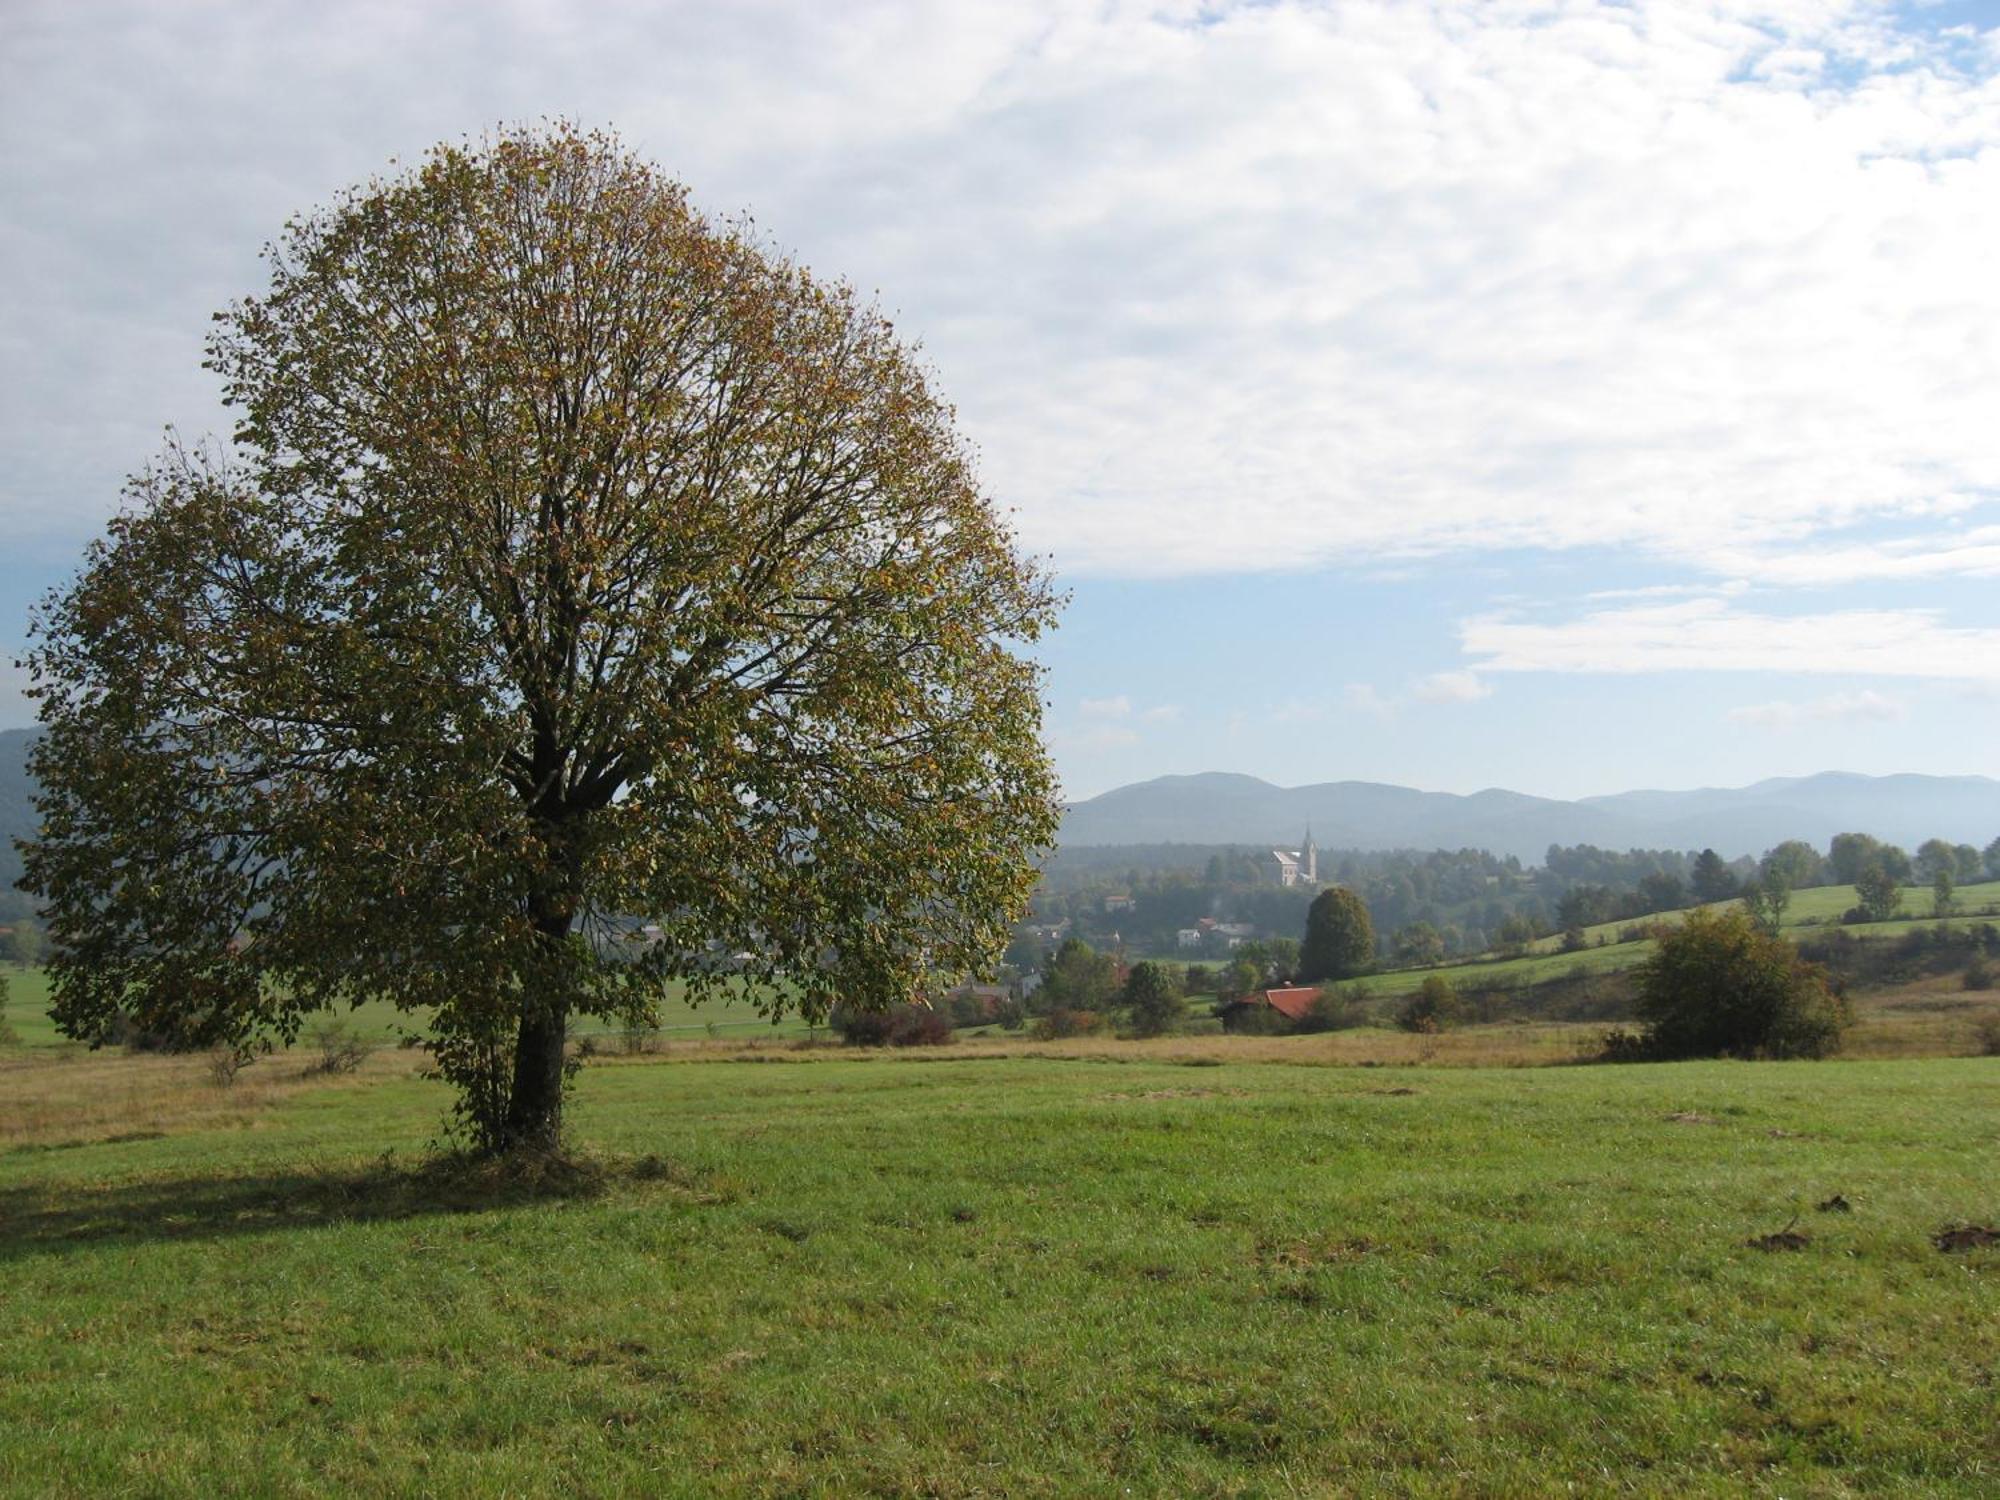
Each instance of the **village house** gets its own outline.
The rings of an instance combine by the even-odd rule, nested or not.
[[[1316,986],[1293,986],[1254,991],[1220,1008],[1219,1015],[1227,1031],[1263,1029],[1266,1019],[1276,1021],[1279,1030],[1294,1025],[1306,1019],[1320,992]]]

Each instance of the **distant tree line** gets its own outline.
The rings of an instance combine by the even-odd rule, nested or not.
[[[1856,917],[1893,915],[1912,881],[1931,886],[1935,910],[1949,911],[1959,886],[2000,876],[2000,837],[1983,847],[1932,838],[1912,853],[1863,833],[1841,833],[1823,853],[1802,839],[1782,842],[1760,858],[1725,859],[1713,850],[1609,850],[1590,845],[1550,846],[1540,867],[1480,850],[1322,851],[1321,873],[1354,893],[1366,910],[1380,962],[1412,967],[1486,951],[1521,951],[1540,938],[1709,903],[1743,898],[1758,924],[1775,929],[1794,891],[1829,885],[1857,885]],[[1261,850],[1172,844],[1056,851],[1044,866],[1031,924],[1024,925],[1007,957],[1022,970],[1040,969],[1051,955],[1031,926],[1069,923],[1068,932],[1100,948],[1229,962],[1229,938],[1215,936],[1191,951],[1180,948],[1177,934],[1204,923],[1242,924],[1266,935],[1303,934],[1317,888],[1275,884]]]

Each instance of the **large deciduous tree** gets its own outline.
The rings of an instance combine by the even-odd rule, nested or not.
[[[773,1006],[889,1005],[937,969],[975,969],[999,954],[1055,826],[1054,779],[1039,741],[1038,672],[1019,650],[1052,624],[1058,600],[979,487],[947,408],[879,313],[691,206],[683,189],[609,139],[558,126],[435,151],[419,167],[293,222],[269,253],[270,288],[219,315],[208,358],[239,420],[228,448],[168,451],[143,474],[73,585],[42,606],[30,663],[47,731],[34,754],[44,828],[26,863],[53,919],[55,1015],[70,1035],[104,1041],[124,1014],[195,1046],[293,1036],[306,1012],[378,996],[427,1013],[434,1051],[478,1143],[493,1150],[557,1142],[571,1018],[625,1013],[679,979],[699,998],[746,971]]]
[[[1356,893],[1344,886],[1331,886],[1320,892],[1308,909],[1305,936],[1299,952],[1298,977],[1304,984],[1349,977],[1371,965],[1375,951],[1374,931],[1367,907]]]

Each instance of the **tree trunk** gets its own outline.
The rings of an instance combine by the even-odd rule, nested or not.
[[[513,1074],[502,1146],[507,1151],[526,1149],[547,1152],[556,1150],[560,1143],[566,1056],[566,1026],[569,1007],[567,994],[544,993],[524,1012],[517,1037]],[[573,913],[566,907],[539,913],[535,922],[543,941],[553,947],[568,942]],[[550,965],[551,979],[559,987],[566,967],[559,962]]]
[[[565,1058],[566,1006],[550,1003],[523,1017],[518,1035],[503,1147],[509,1151],[524,1149],[554,1151],[560,1143]]]

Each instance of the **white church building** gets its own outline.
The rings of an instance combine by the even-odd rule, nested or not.
[[[1317,860],[1318,850],[1308,826],[1301,848],[1296,850],[1273,849],[1271,853],[1277,881],[1282,886],[1318,883]]]

